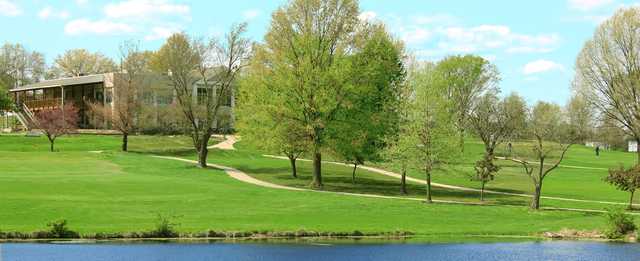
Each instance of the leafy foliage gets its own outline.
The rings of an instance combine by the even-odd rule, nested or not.
[[[427,190],[427,202],[431,203],[431,175],[433,170],[458,159],[460,149],[455,141],[456,133],[455,124],[451,115],[451,100],[446,98],[445,91],[438,82],[440,80],[432,64],[416,65],[410,70],[408,84],[410,89],[411,97],[402,108],[406,111],[402,114],[406,119],[400,121],[398,141],[395,143],[399,146],[395,150],[403,151],[410,157],[406,159],[409,165],[414,168],[422,170],[426,174]]]
[[[50,142],[50,151],[54,152],[54,145],[56,138],[74,132],[77,127],[79,117],[78,114],[78,109],[71,103],[67,103],[61,108],[51,108],[42,110],[35,113],[34,118],[34,124],[36,128],[41,130],[47,137]]]
[[[640,188],[640,165],[636,165],[626,170],[623,165],[616,169],[613,168],[609,170],[609,174],[604,179],[604,181],[614,186],[619,190],[629,192],[630,194],[629,209],[633,209],[633,197],[636,189]]]
[[[50,222],[46,225],[51,228],[50,229],[48,235],[49,238],[78,238],[80,234],[76,232],[69,229],[67,220],[63,219],[60,220],[58,220]]]
[[[607,221],[609,228],[605,232],[606,237],[610,239],[618,239],[624,237],[624,236],[634,232],[637,228],[632,216],[626,214],[624,210],[619,208],[611,208],[607,213]]]
[[[438,63],[436,67],[437,72],[441,78],[440,84],[442,84],[447,98],[451,100],[450,108],[459,135],[459,145],[462,152],[464,149],[464,137],[468,122],[469,113],[472,111],[475,100],[486,91],[495,91],[497,83],[501,80],[496,66],[479,56],[473,55],[465,55],[463,56],[451,56],[447,57]]]
[[[0,47],[0,89],[5,88],[10,89],[15,87],[40,81],[44,77],[45,71],[45,60],[43,54],[35,51],[29,51],[22,45],[18,43],[14,44],[6,43]]]
[[[100,53],[92,53],[85,49],[73,49],[71,50],[67,50],[63,55],[59,55],[54,61],[54,65],[48,73],[47,78],[69,77],[102,73],[113,72],[116,70],[116,65],[114,61]]]

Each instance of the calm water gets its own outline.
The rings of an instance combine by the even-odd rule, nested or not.
[[[557,260],[563,261],[576,260],[640,260],[640,244],[617,244],[586,242],[561,242],[494,243],[436,244],[269,244],[254,244],[244,243],[240,244],[224,243],[200,244],[178,244],[170,243],[154,244],[150,243],[140,244],[29,244],[25,243],[13,244],[0,244],[0,261],[22,260],[27,261],[39,261],[43,260],[62,261],[132,260],[139,261],[184,260],[293,260],[311,261],[316,260],[347,260],[351,261],[364,260]]]

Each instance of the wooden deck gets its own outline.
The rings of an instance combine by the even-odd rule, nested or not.
[[[62,105],[62,99],[60,98],[53,98],[55,99],[34,100],[25,101],[24,104],[30,109],[34,111],[36,111],[48,109],[60,108]]]

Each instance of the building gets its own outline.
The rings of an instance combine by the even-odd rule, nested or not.
[[[633,140],[629,140],[628,143],[628,152],[637,152],[638,150],[638,145],[637,141]]]
[[[15,88],[9,91],[10,96],[16,105],[18,118],[23,125],[28,128],[28,122],[33,119],[34,114],[42,110],[61,107],[68,103],[72,103],[78,108],[79,118],[78,126],[82,129],[110,128],[108,125],[98,124],[92,115],[89,104],[96,103],[105,106],[113,106],[117,101],[115,94],[118,90],[118,84],[122,78],[123,74],[117,73],[100,74],[48,80]],[[165,76],[157,74],[147,74],[142,95],[138,98],[142,99],[142,103],[153,110],[158,110],[163,107],[176,103],[175,93],[169,84]],[[235,97],[233,91],[226,95],[221,108],[222,112],[230,115],[227,128],[233,128],[233,108],[235,104]],[[200,82],[196,82],[193,87],[192,94],[194,103],[198,103],[202,100],[202,96],[210,93],[209,89]]]

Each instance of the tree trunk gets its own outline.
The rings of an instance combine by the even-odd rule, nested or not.
[[[531,209],[538,210],[539,210],[540,206],[540,200],[541,194],[542,182],[537,182],[539,183],[535,185],[534,195],[533,196],[531,205]]]
[[[402,169],[401,178],[401,190],[402,194],[407,195],[406,182],[406,168],[404,168]]]
[[[128,150],[128,135],[127,133],[123,133],[122,142],[122,150],[123,152],[127,152]]]
[[[461,129],[459,135],[460,135],[459,140],[459,144],[461,151],[461,152],[464,156],[464,131],[465,133],[464,129]]]
[[[431,184],[431,174],[429,170],[427,170],[426,172],[425,170],[426,176],[426,188],[427,192],[426,199],[426,203],[432,203],[433,201],[432,202]]]
[[[355,177],[357,176],[355,176],[358,164],[356,163],[355,162],[352,172],[352,184],[355,184]]]
[[[198,167],[203,168],[207,168],[208,147],[208,142],[211,136],[212,135],[207,133],[202,135],[201,140],[199,144],[200,148],[198,148]]]
[[[322,157],[320,152],[318,148],[314,150],[313,165],[313,186],[316,188],[321,188],[323,187],[321,173],[321,165]]]
[[[639,164],[640,166],[640,138],[636,139],[636,145],[637,143],[636,148],[637,160],[637,164]]]
[[[484,192],[486,181],[481,181],[481,186],[480,197],[480,201],[484,201]]]
[[[54,140],[50,139],[50,152],[54,152]]]
[[[628,208],[629,210],[633,210],[633,201],[635,190],[633,190],[629,193],[631,193],[629,202],[629,206]]]
[[[296,162],[296,158],[291,156],[289,156],[289,158],[292,170],[292,174],[293,178],[297,178],[297,173]]]

